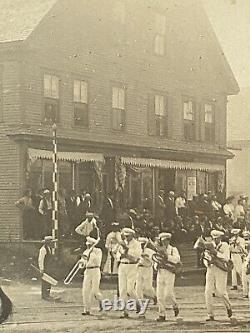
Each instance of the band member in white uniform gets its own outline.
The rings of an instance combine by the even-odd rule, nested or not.
[[[135,287],[136,283],[137,271],[137,265],[141,256],[142,251],[140,242],[134,238],[135,234],[134,230],[130,228],[122,228],[122,236],[124,239],[123,243],[118,250],[117,255],[117,259],[119,263],[118,274],[118,278],[119,292],[120,298],[126,302],[128,298],[128,296],[136,300],[138,298]],[[122,318],[128,318],[128,313],[125,309]]]
[[[230,247],[231,259],[234,265],[234,267],[232,271],[232,290],[238,290],[237,275],[240,277],[240,281],[242,278],[242,268],[243,258],[246,254],[245,247],[245,239],[239,236],[241,229],[232,229],[231,231],[232,237],[230,240]]]
[[[149,297],[154,300],[155,304],[156,302],[156,295],[155,291],[153,287],[153,265],[152,256],[155,252],[155,251],[147,247],[147,245],[149,241],[147,238],[143,237],[139,237],[138,240],[141,244],[142,248],[142,252],[141,257],[139,261],[137,270],[136,287],[136,292],[139,299],[143,299],[145,295],[146,296]]]
[[[166,311],[167,299],[169,299],[173,307],[175,317],[177,317],[179,313],[179,309],[176,300],[174,292],[175,277],[175,273],[170,271],[162,265],[159,264],[157,268],[157,286],[156,290],[157,294],[157,300],[159,308],[159,316],[156,320],[160,322],[165,321],[166,317]],[[160,249],[159,253],[164,255],[164,256],[170,263],[176,264],[180,262],[180,256],[177,248],[170,245],[171,233],[166,233],[164,232],[159,234],[159,241]]]
[[[214,263],[216,259],[212,259],[216,257],[220,260],[227,263],[230,259],[230,251],[229,246],[226,242],[222,242],[221,239],[224,234],[223,232],[216,230],[212,230],[211,235],[213,239],[212,243],[214,247],[208,251],[206,249],[204,256],[205,258],[204,263],[207,267],[205,291],[206,308],[207,306],[208,317],[207,321],[213,321],[215,320],[213,307],[214,299],[213,300],[214,286],[215,286],[218,296],[222,298],[225,306],[227,310],[227,314],[230,319],[232,316],[232,311],[230,302],[227,291],[227,279],[228,273],[215,265]]]
[[[86,239],[86,244],[87,248],[83,254],[83,259],[85,256],[85,262],[84,264],[86,268],[85,269],[83,282],[82,289],[83,303],[84,307],[84,311],[81,315],[90,315],[91,301],[93,295],[99,302],[101,305],[102,295],[99,288],[100,286],[101,273],[100,269],[102,257],[102,252],[100,248],[95,247],[97,240],[88,236]]]
[[[245,241],[246,255],[243,260],[242,271],[242,275],[243,293],[243,298],[248,298],[250,301],[250,240]]]

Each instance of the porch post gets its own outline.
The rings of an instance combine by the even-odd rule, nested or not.
[[[58,174],[57,153],[57,128],[55,122],[52,127],[53,133],[53,192],[52,201],[53,205],[52,218],[53,223],[52,234],[53,239],[56,240],[53,250],[53,254],[56,254],[55,253],[58,248]]]

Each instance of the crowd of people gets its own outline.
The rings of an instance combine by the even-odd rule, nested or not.
[[[157,235],[160,232],[171,232],[172,236],[172,243],[179,244],[185,242],[194,242],[199,236],[209,234],[211,230],[216,229],[224,232],[226,237],[232,228],[250,229],[249,220],[249,215],[250,207],[248,203],[248,199],[245,195],[241,195],[237,198],[230,196],[224,200],[209,192],[205,194],[195,195],[192,200],[187,200],[184,192],[177,194],[173,191],[166,193],[161,189],[155,199],[155,215],[148,209],[138,209],[134,207],[130,207],[124,211],[117,209],[117,205],[114,194],[109,193],[104,197],[101,207],[96,207],[91,195],[82,189],[78,195],[73,189],[67,193],[64,189],[59,191],[58,196],[58,206],[59,234],[61,238],[77,238],[76,227],[88,217],[89,212],[97,222],[103,238],[105,238],[114,227],[113,223],[118,223],[120,228],[127,227],[131,228],[138,232],[145,237]],[[14,204],[22,210],[23,220],[24,239],[40,239],[51,233],[52,227],[52,193],[47,189],[42,190],[35,194],[29,189],[25,191],[24,196]]]

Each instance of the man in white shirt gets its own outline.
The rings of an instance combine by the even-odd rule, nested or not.
[[[107,235],[106,240],[105,246],[108,252],[106,261],[104,266],[103,273],[113,274],[117,274],[118,270],[118,263],[116,259],[116,255],[119,245],[122,241],[121,236],[120,227],[119,223],[115,222],[111,223],[112,231]]]
[[[134,238],[135,234],[134,230],[130,228],[123,228],[122,231],[122,235],[124,239],[123,243],[120,247],[117,254],[117,260],[119,261],[118,276],[119,294],[121,299],[126,302],[128,298],[128,295],[135,300],[139,299],[135,289],[137,273],[137,265],[141,256],[142,251],[140,242]],[[124,310],[124,314],[122,318],[128,318],[128,314],[127,310]]]
[[[230,251],[229,246],[226,242],[222,242],[221,239],[224,234],[223,232],[216,230],[212,230],[211,235],[213,242],[214,249],[208,251],[211,258],[208,262],[207,266],[205,292],[206,308],[207,306],[208,317],[207,321],[215,321],[213,306],[214,302],[213,298],[214,288],[216,288],[217,294],[223,301],[226,308],[228,317],[231,318],[232,314],[231,304],[228,296],[227,289],[227,279],[228,273],[217,266],[215,264],[213,257],[219,258],[225,262],[228,262],[230,259]]]
[[[243,256],[246,255],[245,246],[245,242],[244,238],[240,237],[240,235],[241,229],[232,229],[231,232],[232,236],[230,240],[230,247],[231,259],[234,265],[234,267],[232,271],[232,286],[231,290],[237,290],[238,288],[237,275],[241,278],[242,278],[242,268]]]
[[[243,259],[242,272],[242,276],[243,294],[243,298],[248,298],[250,301],[250,240],[247,240],[245,243],[246,255]],[[248,236],[249,238],[250,234],[248,231]]]
[[[179,316],[179,310],[175,296],[174,291],[175,277],[175,273],[171,272],[166,268],[164,266],[158,265],[157,270],[157,286],[156,291],[157,295],[157,299],[159,307],[159,317],[155,320],[161,322],[166,320],[166,308],[167,304],[166,303],[167,299],[169,299],[173,308],[175,317]],[[171,233],[166,233],[164,232],[159,234],[159,239],[161,250],[160,250],[166,259],[171,263],[176,264],[180,262],[180,256],[177,248],[170,245],[170,241],[172,236]]]
[[[185,214],[186,206],[186,202],[185,193],[183,192],[176,198],[175,202],[176,214],[183,217]]]
[[[239,198],[238,203],[235,207],[234,212],[234,217],[237,222],[239,222],[239,225],[242,226],[243,226],[244,221],[245,217],[245,212],[243,204],[243,200]]]
[[[96,248],[95,246],[99,240],[89,237],[86,238],[86,243],[87,249],[84,251],[83,256],[86,259],[84,276],[82,288],[82,292],[84,308],[82,315],[90,315],[91,303],[92,295],[101,303],[103,298],[100,289],[101,272],[100,270],[102,258],[102,252],[100,248]]]
[[[86,214],[86,218],[81,224],[76,227],[75,232],[78,234],[86,237],[90,235],[94,230],[95,228],[99,233],[98,229],[99,230],[97,226],[97,222],[94,216],[94,213],[90,212],[87,212]],[[99,234],[97,234],[97,237],[99,237]]]
[[[234,208],[233,201],[234,197],[231,196],[227,198],[225,203],[223,207],[224,214],[233,221],[235,221],[234,214]]]
[[[146,296],[150,297],[156,304],[156,295],[155,291],[153,287],[153,262],[152,257],[155,252],[155,251],[147,247],[148,242],[150,241],[145,237],[139,237],[138,240],[141,244],[142,250],[141,256],[138,265],[137,272],[136,285],[136,289],[137,295],[139,299],[143,299],[145,295]]]
[[[39,252],[38,261],[38,265],[41,275],[45,273],[50,274],[49,269],[51,268],[52,264],[52,248],[53,242],[56,240],[53,240],[52,236],[45,236],[43,241],[44,245],[40,248]],[[42,279],[41,282],[41,296],[43,300],[54,300],[54,299],[50,294],[51,288],[51,284]]]

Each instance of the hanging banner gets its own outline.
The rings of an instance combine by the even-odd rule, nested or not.
[[[192,200],[194,195],[198,194],[197,193],[196,188],[196,177],[194,176],[191,176],[187,177],[187,200]]]

